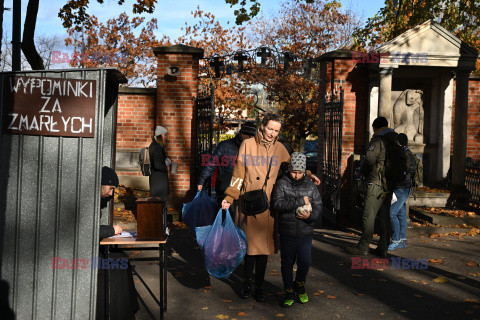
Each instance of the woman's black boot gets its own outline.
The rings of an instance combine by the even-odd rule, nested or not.
[[[251,296],[252,288],[252,281],[250,280],[246,280],[243,285],[242,292],[241,290],[240,296],[245,299],[250,297]]]
[[[257,287],[255,288],[254,297],[257,302],[263,302],[267,299],[266,298],[263,292],[261,287],[257,288]]]

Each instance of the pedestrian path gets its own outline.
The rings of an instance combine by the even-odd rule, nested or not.
[[[168,269],[168,309],[164,316],[166,320],[196,319],[388,319],[480,319],[480,236],[454,237],[430,237],[422,235],[421,227],[408,230],[409,244],[407,248],[394,251],[387,261],[372,255],[354,259],[340,248],[358,241],[358,235],[352,232],[323,229],[316,229],[312,251],[313,261],[306,285],[310,302],[303,305],[297,304],[287,309],[280,307],[283,291],[280,267],[280,254],[271,256],[267,268],[265,288],[268,301],[259,304],[252,299],[241,299],[238,295],[242,285],[242,265],[226,281],[210,277],[204,268],[202,255],[191,233],[187,230],[174,230],[169,240]],[[158,319],[158,307],[137,278],[136,285],[143,303],[136,319]],[[136,269],[154,293],[158,295],[158,266],[151,262],[136,262]],[[131,252],[136,257],[155,253]]]

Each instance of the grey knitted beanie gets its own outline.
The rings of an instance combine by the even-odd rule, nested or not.
[[[293,153],[292,153],[289,166],[289,171],[300,171],[305,172],[306,170],[306,157],[303,153],[295,152]]]

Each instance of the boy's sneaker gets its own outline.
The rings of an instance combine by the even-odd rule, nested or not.
[[[407,240],[405,239],[401,239],[400,242],[400,246],[399,244],[398,248],[406,248],[407,246]]]
[[[299,282],[295,281],[295,290],[299,300],[301,304],[309,302],[308,301],[308,296],[306,293],[305,287],[305,283],[303,282]]]
[[[284,300],[282,306],[287,308],[292,306],[295,302],[295,292],[292,290],[294,289],[288,289],[285,291],[285,295]]]

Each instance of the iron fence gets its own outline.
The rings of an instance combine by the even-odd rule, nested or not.
[[[471,158],[467,158],[466,162],[465,175],[466,173],[465,182],[466,187],[470,194],[469,205],[476,210],[480,210],[480,161],[475,161]]]
[[[207,154],[212,154],[213,142],[213,124],[215,108],[214,101],[214,86],[212,85],[206,90],[199,90],[197,94],[196,105],[196,126],[197,124],[196,133],[196,160],[195,158],[196,177],[198,178],[202,171],[202,155]],[[211,178],[207,181],[206,181],[204,186],[209,195],[211,194]]]
[[[324,123],[324,133],[323,156],[320,165],[322,180],[322,196],[324,208],[324,213],[325,217],[332,221],[336,221],[336,216],[340,209],[341,166],[342,150],[343,103],[344,94],[342,89],[338,95],[330,95],[330,101],[325,102]]]

